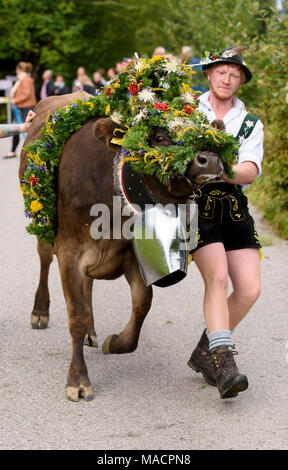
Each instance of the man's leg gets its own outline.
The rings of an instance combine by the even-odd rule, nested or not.
[[[208,330],[209,346],[209,352],[200,351],[200,346],[193,352],[188,363],[192,368],[198,372],[202,372],[203,376],[210,376],[214,371],[214,376],[221,398],[225,398],[237,396],[238,392],[245,390],[248,386],[248,381],[246,376],[240,374],[234,360],[233,356],[236,352],[231,349],[231,332],[229,328],[230,321],[229,316],[229,311],[227,299],[228,285],[228,266],[226,254],[223,244],[217,242],[198,249],[194,253],[193,257],[202,276],[205,284],[204,305],[204,315]]]
[[[228,270],[233,286],[233,293],[228,297],[229,319],[229,329],[233,330],[237,325],[249,311],[260,295],[260,265],[259,250],[255,248],[250,248],[246,249],[227,251]]]
[[[216,330],[229,330],[229,312],[227,302],[228,280],[228,267],[225,249],[222,243],[213,243],[200,248],[193,253],[193,258],[203,278],[205,286],[204,303],[204,316],[209,333]]]

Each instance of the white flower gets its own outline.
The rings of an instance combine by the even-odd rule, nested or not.
[[[244,142],[245,138],[244,136],[240,136],[239,139],[239,143],[242,144]]]
[[[175,61],[171,60],[170,60],[165,63],[164,68],[168,73],[175,72],[177,71],[177,63]]]
[[[136,61],[134,65],[134,69],[138,72],[140,73],[140,72],[144,71],[147,67],[147,63],[145,59],[140,59]]]
[[[140,111],[134,118],[133,122],[134,124],[138,124],[141,120],[146,118],[147,116],[147,110],[145,109],[141,110]]]
[[[189,126],[193,126],[194,124],[189,118],[177,117],[168,122],[168,129],[173,132],[187,127]]]
[[[154,101],[156,97],[155,93],[148,87],[145,88],[139,92],[137,96],[139,100],[146,103],[150,103]]]
[[[254,127],[254,122],[253,121],[249,121],[249,119],[246,123],[246,124],[250,129],[250,127]]]
[[[167,90],[171,87],[170,86],[168,82],[164,80],[166,79],[162,78],[159,81],[159,86],[164,89]]]
[[[191,93],[187,92],[186,92],[182,94],[182,97],[183,101],[189,104],[194,104],[195,102],[194,97]]]
[[[112,121],[118,124],[121,124],[123,120],[123,116],[118,111],[114,111],[111,115],[110,118]]]

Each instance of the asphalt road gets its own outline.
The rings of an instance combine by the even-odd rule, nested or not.
[[[287,399],[288,381],[288,334],[287,303],[288,243],[276,237],[256,212],[259,235],[272,238],[272,245],[263,248],[265,258],[262,263],[262,295],[247,317],[233,334],[233,340],[239,352],[237,360],[240,371],[248,375],[250,387],[235,399],[220,400],[217,389],[209,386],[203,387],[202,377],[188,368],[187,361],[203,330],[202,305],[203,285],[196,267],[192,265],[185,280],[175,286],[165,289],[155,288],[152,308],[143,326],[138,349],[130,355],[103,355],[100,349],[85,348],[85,357],[95,396],[93,401],[73,403],[65,399],[65,384],[71,352],[66,310],[56,260],[52,264],[50,278],[51,318],[48,330],[31,330],[30,315],[38,279],[39,267],[34,238],[26,233],[22,197],[18,187],[18,173],[19,157],[10,160],[1,158],[10,149],[10,139],[1,139],[0,144],[0,188],[1,200],[0,221],[1,225],[0,278],[1,293],[0,316],[0,449],[50,449],[163,450],[226,449],[288,449]],[[99,281],[94,283],[94,316],[100,346],[109,334],[120,332],[130,315],[130,292],[124,277],[114,281]]]

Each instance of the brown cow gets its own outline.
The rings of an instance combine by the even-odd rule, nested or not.
[[[49,320],[49,300],[48,279],[49,267],[55,254],[58,260],[63,289],[67,307],[70,333],[72,338],[72,357],[68,375],[66,392],[69,399],[76,402],[81,395],[87,401],[94,397],[84,358],[83,343],[93,347],[97,347],[92,308],[92,285],[94,279],[114,279],[124,274],[130,286],[132,299],[132,316],[122,332],[109,336],[105,341],[102,348],[104,353],[128,353],[136,349],[142,324],[150,308],[152,299],[152,287],[146,287],[141,276],[132,246],[131,240],[119,239],[92,239],[90,232],[90,227],[94,219],[90,214],[91,207],[98,203],[107,205],[112,212],[113,195],[118,191],[115,176],[119,162],[119,147],[110,143],[115,129],[118,125],[108,119],[92,118],[72,135],[65,145],[62,155],[58,173],[58,233],[54,246],[48,246],[38,239],[38,250],[41,268],[39,285],[35,297],[31,320],[33,328],[46,328]],[[192,191],[190,182],[200,175],[205,179],[207,174],[222,175],[223,168],[218,156],[203,153],[193,161],[187,173],[188,184],[184,181],[173,181],[169,190],[152,177],[146,177],[146,183],[158,202],[184,202]],[[28,133],[25,144],[40,137],[40,130],[46,118],[48,110],[58,109],[68,104],[77,97],[77,93],[48,98],[36,105],[36,116]],[[168,145],[172,142],[164,129],[154,129],[150,143],[159,145]],[[21,181],[26,165],[27,155],[22,151],[19,175]],[[85,100],[89,99],[89,95],[85,93],[80,97]]]

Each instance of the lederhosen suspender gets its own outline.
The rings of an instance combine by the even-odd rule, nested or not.
[[[248,138],[251,134],[256,124],[259,119],[258,117],[248,113],[244,119],[242,123],[241,127],[235,139],[239,142],[240,146],[242,144],[244,140]]]
[[[239,143],[240,147],[244,140],[248,138],[251,134],[256,124],[259,119],[258,117],[249,113],[245,116],[240,129],[235,139],[238,143]],[[238,193],[243,194],[241,185],[236,185],[237,191]]]

